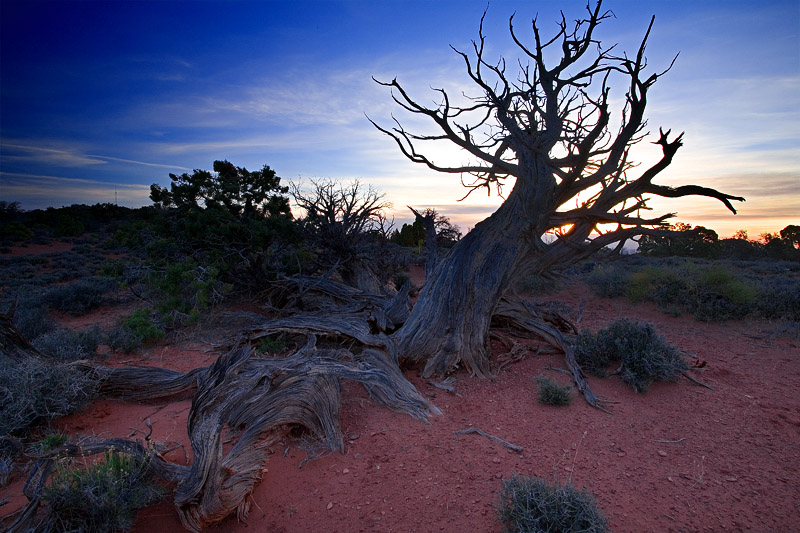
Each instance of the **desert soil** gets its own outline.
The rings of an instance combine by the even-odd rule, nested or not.
[[[654,384],[648,393],[639,395],[617,378],[588,378],[596,394],[610,401],[611,415],[592,408],[578,396],[566,408],[537,404],[535,376],[546,375],[566,385],[570,377],[551,368],[564,366],[559,354],[531,355],[501,371],[493,380],[472,378],[460,372],[454,394],[434,387],[411,371],[405,374],[443,413],[424,423],[375,405],[360,386],[345,382],[341,418],[346,448],[344,453],[320,452],[304,441],[288,437],[272,447],[267,470],[249,499],[250,511],[245,524],[231,517],[210,531],[335,532],[376,531],[501,532],[496,510],[502,480],[516,474],[566,482],[593,491],[613,531],[800,531],[800,396],[800,352],[798,340],[776,336],[768,323],[754,321],[705,324],[688,317],[668,317],[649,305],[594,297],[583,283],[574,279],[558,293],[540,298],[559,301],[576,310],[583,301],[582,328],[597,329],[622,316],[651,322],[669,342],[706,362],[706,368],[692,374],[713,387],[713,391],[688,382]],[[185,464],[192,459],[185,428],[190,401],[167,404],[142,404],[103,400],[55,423],[70,434],[142,438],[149,417],[155,441],[165,443],[168,459]],[[197,334],[166,340],[135,355],[114,356],[107,363],[156,365],[182,370],[209,364],[216,357],[206,337]],[[170,501],[140,511],[134,532],[175,532],[183,530]],[[499,443],[476,434],[457,435],[452,432],[473,426],[524,448],[521,453],[510,451]],[[3,490],[10,501],[2,510],[4,515],[22,503],[20,480]],[[94,316],[98,321],[120,310],[104,309]],[[505,351],[500,344],[492,345],[496,354]],[[411,272],[419,284],[421,270]]]

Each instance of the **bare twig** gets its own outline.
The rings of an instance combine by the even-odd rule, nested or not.
[[[476,428],[464,428],[466,429],[452,431],[455,434],[460,435],[467,434],[476,433],[483,436],[493,440],[501,444],[511,450],[520,453],[523,451],[523,447],[510,443],[496,436],[487,433],[480,429]]]
[[[713,391],[714,390],[711,386],[699,381],[688,374],[688,372],[686,372],[682,375],[685,377],[690,381],[696,384],[706,388]]]

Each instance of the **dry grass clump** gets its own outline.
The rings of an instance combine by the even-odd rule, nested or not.
[[[500,496],[499,513],[505,532],[534,533],[552,532],[567,533],[605,533],[609,531],[605,517],[601,514],[593,495],[587,490],[580,490],[568,483],[564,485],[557,483],[549,484],[540,478],[514,475],[509,479],[504,480]]]

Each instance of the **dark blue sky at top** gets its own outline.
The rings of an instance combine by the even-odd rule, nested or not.
[[[146,204],[149,183],[168,184],[168,173],[210,167],[214,159],[225,159],[252,169],[268,163],[285,179],[322,177],[355,178],[377,183],[398,206],[421,201],[413,183],[431,183],[431,174],[403,160],[392,143],[368,124],[364,113],[385,123],[397,109],[370,77],[399,78],[427,103],[429,86],[445,86],[456,92],[467,86],[461,65],[447,45],[467,49],[475,36],[485,0],[375,1],[147,1],[0,0],[0,200],[21,200],[24,208],[108,200],[112,184],[128,206]],[[657,18],[647,53],[652,65],[665,66],[676,52],[681,53],[675,68],[653,91],[651,108],[654,124],[687,131],[686,162],[695,169],[727,175],[758,164],[758,155],[742,163],[733,160],[743,153],[764,155],[765,168],[787,183],[798,171],[800,101],[796,95],[800,76],[800,4],[799,0],[607,1],[603,5],[618,17],[600,27],[604,43],[620,42],[620,49],[633,53],[653,13]],[[570,20],[584,13],[584,0],[544,1],[498,0],[490,4],[486,22],[487,44],[492,54],[508,57],[514,51],[507,32],[508,16],[515,11],[522,34],[537,11],[544,33],[551,34],[560,7]],[[436,204],[450,204],[463,195],[457,178],[425,195]]]

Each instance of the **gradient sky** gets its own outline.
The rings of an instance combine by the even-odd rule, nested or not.
[[[373,128],[364,115],[389,126],[393,111],[406,126],[418,123],[399,112],[387,90],[370,80],[398,78],[420,102],[434,102],[430,86],[473,93],[460,62],[448,45],[467,51],[477,31],[486,0],[370,1],[84,1],[0,0],[0,200],[21,202],[23,209],[114,201],[132,207],[147,205],[150,183],[169,184],[168,174],[210,168],[216,158],[255,170],[268,163],[284,180],[357,179],[380,188],[394,205],[398,224],[411,219],[404,205],[435,208],[466,229],[493,211],[501,200],[476,193],[460,204],[465,191],[456,175],[438,175],[403,158],[393,141]],[[800,0],[607,0],[603,5],[617,16],[600,26],[599,39],[634,54],[652,14],[657,17],[646,55],[654,69],[662,70],[679,51],[675,67],[651,89],[648,108],[649,130],[685,131],[685,145],[657,182],[665,185],[701,184],[748,199],[734,218],[718,201],[704,198],[653,201],[656,212],[679,212],[675,220],[711,227],[724,237],[743,227],[753,236],[800,222]],[[488,57],[504,56],[511,65],[517,56],[507,31],[508,17],[516,11],[517,29],[524,30],[536,14],[545,34],[553,32],[560,7],[570,20],[584,14],[584,0],[542,1],[491,1],[485,27]],[[645,167],[657,160],[659,151],[643,144],[635,154]],[[623,98],[625,87],[612,88],[612,97]]]

